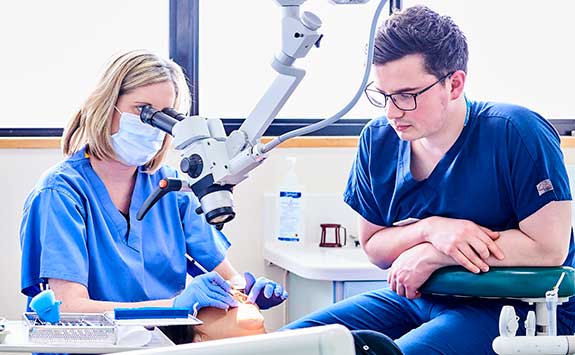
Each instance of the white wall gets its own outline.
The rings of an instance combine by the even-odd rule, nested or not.
[[[2,206],[0,210],[0,283],[0,317],[5,317],[11,319],[19,319],[21,312],[25,310],[25,297],[20,294],[20,247],[18,234],[19,224],[22,214],[22,206],[28,193],[44,170],[59,161],[60,156],[58,151],[49,149],[28,150],[8,149],[0,149],[0,166],[2,166],[2,173],[0,177],[0,183],[3,187],[0,193]]]
[[[250,271],[258,275],[266,275],[281,282],[283,274],[273,267],[266,267],[262,255],[264,220],[264,193],[274,191],[285,169],[282,161],[286,155],[297,156],[297,171],[307,190],[319,193],[342,193],[345,185],[347,174],[355,153],[355,149],[336,148],[328,149],[277,149],[266,162],[252,173],[251,177],[236,187],[234,192],[237,216],[235,220],[227,225],[224,230],[233,244],[229,254],[230,259],[239,271]],[[12,319],[18,319],[25,306],[25,297],[20,294],[20,252],[18,232],[22,208],[25,198],[43,171],[61,159],[61,152],[56,149],[0,149],[0,164],[3,172],[0,177],[2,205],[0,209],[0,269],[0,282],[1,286],[0,299],[0,315]],[[273,330],[282,325],[283,307],[265,311],[268,329]],[[169,160],[175,166],[179,161],[177,156],[171,156]]]

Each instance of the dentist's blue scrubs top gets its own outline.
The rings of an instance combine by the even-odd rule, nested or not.
[[[468,101],[468,119],[460,136],[437,165],[428,178],[417,182],[410,173],[410,143],[401,140],[384,118],[373,120],[364,129],[360,138],[358,153],[352,167],[344,197],[345,202],[369,222],[382,226],[390,226],[394,223],[411,217],[421,219],[432,216],[439,216],[469,220],[496,231],[517,229],[521,221],[552,201],[571,200],[570,186],[560,147],[560,138],[551,124],[538,114],[525,108],[508,104]],[[575,249],[572,237],[565,265],[573,266]],[[567,307],[561,306],[559,312],[566,311]]]
[[[26,200],[20,231],[22,254],[22,267],[21,288],[24,295],[33,296],[40,291],[39,285],[51,278],[61,279],[78,283],[87,287],[91,300],[130,302],[171,298],[185,287],[187,264],[186,253],[207,269],[212,271],[224,258],[230,244],[224,235],[206,222],[203,215],[197,215],[194,210],[200,205],[194,195],[187,192],[173,192],[166,195],[152,207],[142,221],[137,221],[135,217],[139,208],[156,187],[162,178],[179,176],[177,171],[165,165],[153,174],[146,174],[142,166],[138,169],[129,212],[129,223],[114,205],[102,181],[92,168],[88,157],[83,149],[45,173]]]

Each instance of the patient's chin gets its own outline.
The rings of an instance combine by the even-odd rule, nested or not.
[[[236,318],[238,326],[243,329],[248,330],[259,330],[264,328],[264,318],[258,307],[252,304],[240,304],[240,306],[227,312],[236,312],[237,314]]]
[[[240,303],[238,307],[231,308],[227,311],[215,308],[204,308],[199,311],[198,318],[205,323],[194,327],[195,334],[193,342],[195,342],[220,339],[243,336],[261,334],[265,333],[264,318],[257,306],[250,304],[246,304]]]

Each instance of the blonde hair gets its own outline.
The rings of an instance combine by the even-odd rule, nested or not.
[[[64,131],[62,139],[62,151],[67,156],[72,155],[80,150],[84,145],[88,145],[89,153],[97,159],[115,159],[115,153],[111,141],[111,129],[114,106],[120,96],[142,86],[168,81],[173,83],[176,95],[175,108],[178,112],[187,113],[191,102],[190,92],[186,78],[180,66],[170,60],[163,59],[153,53],[143,50],[136,50],[118,54],[109,62],[96,87],[67,125]],[[163,161],[171,144],[171,136],[166,134],[162,147],[154,157],[145,165],[146,171],[152,172],[158,169]]]

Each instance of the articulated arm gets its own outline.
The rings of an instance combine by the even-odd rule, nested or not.
[[[303,12],[300,16],[299,7],[305,0],[276,0],[282,9],[282,50],[272,59],[272,66],[278,74],[275,80],[238,130],[226,136],[222,121],[218,119],[208,119],[196,116],[186,117],[172,110],[159,111],[149,106],[144,107],[140,115],[143,121],[161,129],[173,136],[175,149],[180,152],[182,158],[180,168],[190,178],[181,184],[163,182],[163,188],[146,201],[138,214],[138,219],[142,219],[153,203],[166,193],[175,189],[191,190],[198,198],[202,207],[196,212],[205,213],[207,221],[219,228],[234,218],[232,187],[247,178],[249,172],[262,163],[267,154],[275,145],[265,147],[259,140],[305,75],[305,70],[292,66],[296,59],[305,57],[314,45],[318,47],[322,36],[316,32],[321,27],[321,20],[315,15],[309,12]],[[387,0],[381,0],[373,22],[370,42],[373,41],[376,19]],[[370,0],[331,0],[335,3],[364,3]],[[366,71],[360,93],[369,75],[369,65],[366,65]],[[337,119],[342,116],[353,106],[359,95],[354,100]],[[373,51],[371,44],[368,59],[370,65]],[[310,127],[310,132],[322,128]]]

